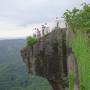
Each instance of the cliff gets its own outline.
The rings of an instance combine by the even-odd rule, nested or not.
[[[67,54],[66,37],[66,28],[55,28],[52,32],[46,35],[39,39],[37,43],[32,46],[28,46],[24,47],[21,51],[21,55],[24,61],[27,65],[28,67],[29,73],[35,74],[39,76],[47,78],[47,79],[52,86],[54,90],[63,90],[65,86],[66,87],[68,83],[67,82]]]

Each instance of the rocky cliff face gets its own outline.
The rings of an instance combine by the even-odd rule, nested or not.
[[[52,86],[54,90],[63,90],[63,87],[66,87],[66,84],[65,84],[67,80],[67,58],[66,51],[67,53],[66,49],[67,51],[66,42],[66,29],[64,28],[55,28],[52,32],[39,39],[39,40],[36,44],[31,47],[32,46],[27,46],[21,50],[21,54],[24,61],[27,64],[29,72],[33,74],[34,74],[47,78],[47,79],[50,83]]]

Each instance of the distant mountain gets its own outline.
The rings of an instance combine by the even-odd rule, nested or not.
[[[29,77],[31,76],[27,73],[27,69],[26,66],[22,60],[21,56],[20,55],[20,49],[25,46],[26,41],[23,39],[16,39],[12,40],[0,40],[0,90],[50,90],[49,85],[46,80],[45,80],[42,78],[40,78],[35,76]]]

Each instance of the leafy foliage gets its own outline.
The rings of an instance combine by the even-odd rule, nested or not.
[[[37,39],[33,37],[29,36],[27,39],[27,45],[31,45],[30,46],[34,45],[37,41]]]
[[[81,5],[83,5],[83,6],[81,10],[76,8],[75,8],[71,11],[67,10],[64,14],[64,16],[67,26],[69,30],[73,31],[74,35],[71,41],[69,41],[69,46],[72,47],[73,51],[74,52],[77,59],[79,72],[79,83],[80,81],[79,85],[80,89],[78,90],[89,90],[90,88],[90,76],[89,78],[90,74],[90,43],[89,45],[90,41],[89,43],[90,38],[88,38],[87,33],[87,32],[90,33],[90,5],[85,3]],[[73,84],[71,80],[71,84],[73,87],[72,83]]]
[[[64,14],[64,18],[68,27],[70,27],[68,28],[74,32],[76,32],[78,30],[83,30],[87,32],[90,32],[90,5],[85,3],[81,5],[83,5],[83,8],[81,9],[82,10],[75,8],[71,11],[67,10]]]
[[[74,76],[73,72],[70,72],[69,77],[69,86],[70,90],[73,90],[74,86]]]

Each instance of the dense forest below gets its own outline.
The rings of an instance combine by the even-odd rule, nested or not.
[[[34,76],[31,76],[28,74],[26,66],[22,60],[21,56],[20,55],[20,50],[25,44],[25,40],[21,39],[16,39],[18,40],[1,40],[0,43],[0,90],[50,90],[50,87],[48,83],[45,79]]]

